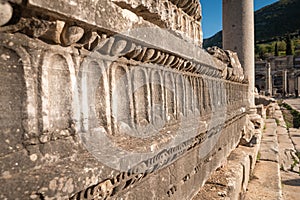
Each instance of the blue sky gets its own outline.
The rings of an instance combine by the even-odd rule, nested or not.
[[[202,7],[202,16],[203,14],[202,26],[204,37],[205,38],[207,38],[213,35],[222,29],[222,0],[200,0]],[[273,3],[279,1],[277,0],[254,0],[254,9],[257,10],[265,6]]]

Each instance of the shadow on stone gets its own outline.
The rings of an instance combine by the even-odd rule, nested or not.
[[[283,184],[287,185],[296,186],[300,186],[300,178],[298,179],[293,179],[282,181]]]
[[[300,135],[298,135],[293,134],[293,135],[290,136],[294,137],[300,137]]]

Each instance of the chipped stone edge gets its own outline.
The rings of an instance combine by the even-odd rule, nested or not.
[[[243,199],[245,194],[247,190],[248,183],[250,180],[251,174],[253,173],[257,159],[257,156],[260,148],[261,142],[262,134],[260,133],[257,138],[257,142],[254,146],[250,147],[240,145],[230,153],[229,157],[228,155],[225,171],[223,175],[224,175],[228,181],[226,187],[219,191],[218,190],[206,192],[209,193],[214,193],[218,192],[227,191],[226,198],[224,199],[236,200]],[[211,178],[216,177],[221,175],[217,173],[212,174]],[[223,197],[219,197],[220,200],[225,198]],[[198,195],[195,194],[194,198]]]

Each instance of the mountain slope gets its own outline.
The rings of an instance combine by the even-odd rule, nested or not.
[[[255,12],[255,32],[256,42],[261,43],[259,42],[266,41],[271,41],[279,37],[283,37],[285,34],[290,33],[298,35],[300,32],[300,0],[280,0],[280,1],[264,7],[259,10]],[[204,47],[213,46],[220,46],[222,42],[221,31],[216,34],[210,38],[204,40]]]

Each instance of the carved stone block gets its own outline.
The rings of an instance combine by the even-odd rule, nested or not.
[[[127,199],[190,199],[209,176],[223,161],[240,140],[248,104],[247,98],[248,85],[243,82],[243,73],[235,53],[227,52],[226,63],[216,59],[200,48],[202,43],[200,4],[197,0],[173,1],[106,0],[102,1],[93,0],[51,1],[29,0],[25,4],[18,1],[9,1],[8,5],[12,7],[14,15],[11,20],[1,21],[0,34],[0,111],[1,161],[0,180],[5,186],[0,188],[0,199]]]

